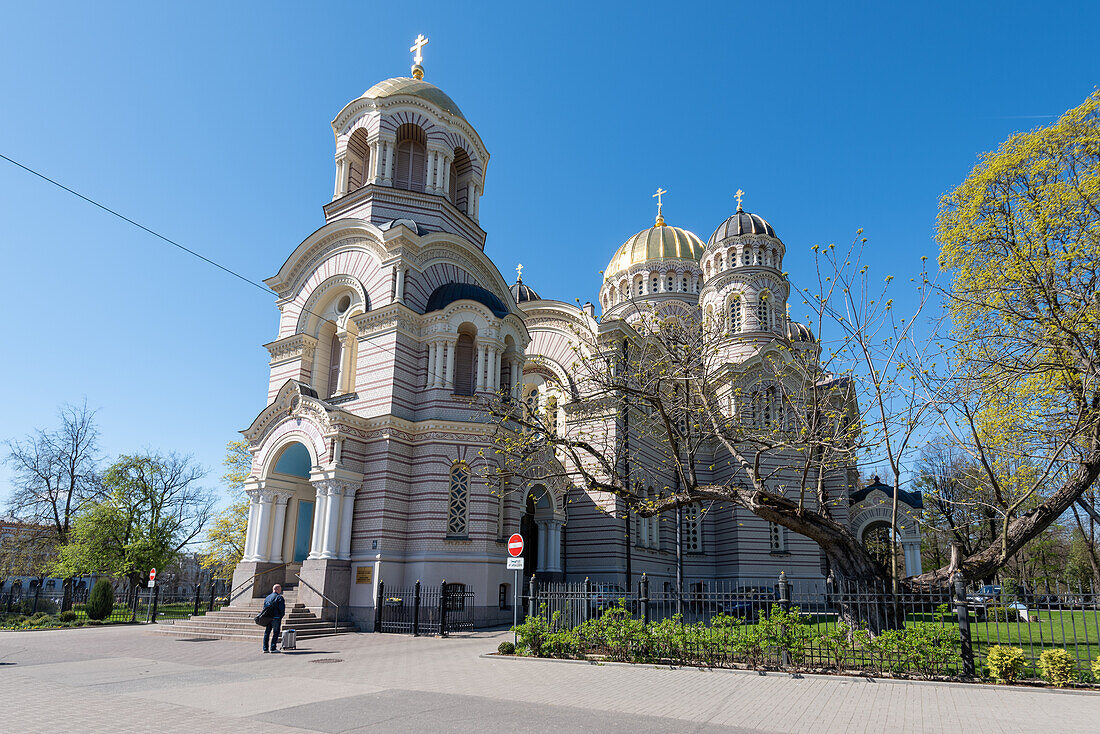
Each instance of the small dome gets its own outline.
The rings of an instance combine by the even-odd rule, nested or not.
[[[812,332],[808,326],[794,321],[788,321],[787,328],[787,338],[793,342],[814,342],[814,338]]]
[[[410,77],[396,77],[379,82],[366,91],[361,97],[372,99],[382,99],[399,95],[409,95],[419,97],[441,109],[464,120],[464,116],[455,102],[444,92],[433,84]]]
[[[480,303],[488,308],[499,318],[503,318],[508,315],[509,310],[496,295],[486,289],[474,284],[466,283],[450,282],[437,287],[430,295],[425,309],[425,313],[437,311],[458,300],[472,300]]]
[[[517,281],[510,287],[510,291],[514,298],[517,304],[529,301],[534,301],[541,300],[541,297],[531,288],[522,282],[522,278],[517,278]]]
[[[698,236],[688,230],[661,224],[639,232],[625,242],[613,255],[605,271],[605,279],[625,271],[634,265],[643,263],[650,260],[667,259],[679,259],[697,263],[703,254],[704,244]]]
[[[776,237],[774,229],[768,222],[758,215],[745,212],[739,207],[736,213],[723,222],[714,232],[708,240],[708,246],[730,237],[749,234],[762,234],[772,237]]]

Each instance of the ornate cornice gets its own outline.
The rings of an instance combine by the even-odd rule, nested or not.
[[[271,356],[270,364],[274,365],[299,358],[310,360],[313,356],[318,343],[315,338],[306,334],[294,334],[294,335],[277,340],[264,345],[268,350]]]

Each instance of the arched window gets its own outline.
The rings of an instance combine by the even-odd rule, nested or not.
[[[474,337],[468,333],[460,333],[455,345],[455,356],[454,395],[474,395]]]
[[[453,159],[450,165],[450,178],[448,195],[452,203],[463,213],[469,215],[471,208],[469,200],[469,184],[473,174],[473,167],[471,159],[463,148],[454,148]]]
[[[642,296],[644,293],[644,279],[639,276],[636,282],[637,288],[637,296]]]
[[[340,333],[334,333],[331,338],[329,356],[326,397],[330,398],[340,393],[340,371],[343,353],[342,346],[342,339]]]
[[[651,286],[651,293],[656,293],[658,290],[658,286],[659,280],[657,276],[653,276]]]
[[[681,282],[681,292],[688,292],[688,279],[687,275],[683,275]]]
[[[370,179],[370,148],[367,141],[367,133],[360,127],[352,133],[347,143],[348,176],[347,193],[353,192],[367,183]]]
[[[760,295],[757,305],[757,314],[758,329],[762,331],[766,331],[771,329],[770,312],[769,301],[770,303],[770,294],[765,292]]]
[[[453,464],[450,474],[447,537],[466,537],[468,533],[468,521],[469,487],[470,474],[468,466],[463,462]]]
[[[394,188],[423,192],[425,188],[425,180],[427,163],[426,136],[422,128],[412,123],[405,123],[398,128],[396,150],[394,178]]]
[[[731,333],[740,333],[743,329],[742,303],[740,297],[736,295],[731,299],[729,308],[730,318],[730,329]]]
[[[675,286],[674,281],[675,276],[671,272],[668,276],[667,285],[667,291],[671,292],[675,290]]]

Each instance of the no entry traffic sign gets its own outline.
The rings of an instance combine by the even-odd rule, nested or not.
[[[517,533],[511,535],[507,545],[509,554],[513,557],[518,557],[523,553],[524,542],[522,536]]]

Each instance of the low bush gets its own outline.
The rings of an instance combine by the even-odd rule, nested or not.
[[[1065,649],[1051,649],[1043,652],[1039,659],[1039,666],[1045,679],[1056,687],[1064,687],[1074,680],[1076,672],[1076,667],[1072,657]]]
[[[505,641],[498,644],[498,654],[505,655],[514,655],[516,651],[515,643]]]
[[[1019,677],[1025,660],[1022,648],[1002,645],[995,645],[990,648],[986,661],[987,666],[992,677],[998,682],[1013,682]]]
[[[1093,682],[1100,683],[1100,656],[1092,661],[1091,665],[1091,669],[1093,677]]]
[[[522,655],[541,656],[543,646],[550,633],[550,627],[545,618],[547,605],[543,604],[540,610],[540,614],[536,616],[527,616],[524,621],[512,628],[517,637],[516,652]],[[554,616],[555,623],[560,614],[556,612]]]
[[[1000,605],[992,606],[986,608],[986,621],[995,623],[1014,622],[1019,621],[1019,612],[1015,609]]]
[[[62,612],[58,615],[58,619],[62,622],[72,622],[77,619],[77,615],[75,611],[71,610],[66,611]]]
[[[97,620],[89,619],[84,623],[89,626],[101,626],[105,623],[101,620]]]

